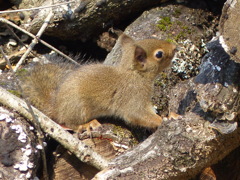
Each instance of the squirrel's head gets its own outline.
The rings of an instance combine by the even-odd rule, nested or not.
[[[153,39],[147,39],[136,41],[124,34],[120,36],[120,40],[122,45],[122,54],[121,65],[126,67],[127,66],[131,68],[133,70],[135,70],[143,74],[145,73],[150,74],[153,76],[155,76],[164,69],[168,67],[171,63],[171,61],[174,56],[176,48],[177,47],[173,44],[163,40]]]

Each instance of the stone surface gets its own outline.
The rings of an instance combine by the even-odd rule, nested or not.
[[[221,35],[222,36],[220,40],[221,40],[222,45],[226,51],[227,52],[231,55],[232,59],[237,62],[240,63],[240,42],[239,44],[240,36],[240,1],[238,0],[227,0],[223,8],[222,13],[220,24],[220,27],[219,27]]]
[[[135,0],[131,1],[125,0],[121,1],[105,0],[86,0],[82,1],[79,0],[75,1],[71,1],[71,3],[52,8],[53,9],[54,16],[50,24],[44,34],[66,40],[79,39],[77,40],[85,41],[91,39],[94,35],[95,37],[109,28],[114,24],[118,24],[122,23],[125,18],[134,17],[137,13],[141,12],[145,9],[150,7],[168,1],[164,0],[159,1],[151,0],[147,1],[143,0]],[[45,8],[40,10],[36,10],[25,13],[27,22],[23,26],[33,33],[37,33],[44,21],[44,20],[49,13],[51,8]],[[23,0],[19,6],[22,8],[30,8],[34,4],[38,6],[48,6],[52,5],[52,0],[42,1],[35,1]],[[56,4],[64,3],[60,0],[58,0],[53,2]]]
[[[239,81],[240,71],[240,65],[232,60],[228,54],[224,50],[218,40],[210,42],[208,45],[209,52],[204,56],[203,61],[200,67],[200,73],[196,76],[195,81],[197,85],[196,90],[198,100],[201,106],[205,112],[209,111],[221,116],[220,119],[225,120],[232,120],[236,118],[240,111],[239,93],[240,79]]]

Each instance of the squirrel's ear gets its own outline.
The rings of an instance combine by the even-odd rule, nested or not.
[[[134,40],[130,37],[127,35],[123,33],[119,38],[120,38],[120,41],[123,46],[126,44],[133,44],[134,42]]]
[[[136,45],[135,50],[134,56],[135,62],[138,68],[143,69],[145,65],[145,64],[147,61],[147,55],[145,50],[139,46],[137,46]]]

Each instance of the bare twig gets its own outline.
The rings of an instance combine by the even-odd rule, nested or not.
[[[39,42],[51,49],[60,55],[67,59],[75,64],[79,64],[76,61],[69,57],[65,54],[60,51],[46,42],[40,39],[38,39]],[[4,18],[0,18],[0,22],[6,23],[7,24],[15,28],[24,33],[33,38],[37,37],[36,36],[23,29],[11,22]]]
[[[26,11],[30,11],[42,9],[49,8],[57,7],[63,5],[68,4],[73,2],[75,1],[67,1],[69,2],[65,2],[53,5],[44,6],[31,8],[25,9],[10,10],[4,11],[0,11],[0,14],[7,13],[12,13]]]
[[[103,158],[84,143],[82,142],[77,138],[73,136],[41,112],[32,106],[33,111],[35,115],[36,115],[43,130],[46,133],[61,144],[67,149],[71,152],[76,155],[76,157],[82,161],[99,169],[103,169],[107,167],[108,165],[108,161]],[[5,88],[0,87],[0,102],[5,105],[16,110],[25,117],[29,119],[30,121],[34,121],[32,116],[29,112],[26,104],[23,100],[8,92],[4,89]]]
[[[0,51],[3,56],[3,57],[7,63],[7,64],[12,72],[13,72],[12,65],[11,67],[10,61],[5,54],[2,48],[2,46],[0,46]]]
[[[32,51],[34,47],[38,42],[38,40],[41,36],[44,31],[47,27],[49,22],[53,16],[53,14],[51,10],[50,12],[46,18],[42,26],[35,37],[34,38],[29,46],[29,48],[27,50],[16,65],[15,69],[14,67],[14,72],[16,72],[22,63],[26,58],[31,51]]]
[[[28,48],[22,41],[18,36],[12,29],[13,28],[10,28],[8,24],[5,24],[6,27],[15,38],[19,41],[21,45],[25,47],[27,49]],[[31,53],[34,55],[34,54],[32,51]],[[35,56],[36,56],[36,55],[35,54]]]

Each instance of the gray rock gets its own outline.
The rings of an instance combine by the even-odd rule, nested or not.
[[[239,63],[240,61],[240,42],[239,44],[240,38],[240,1],[238,0],[227,0],[224,5],[222,12],[219,29],[221,34],[220,41],[225,50],[225,51],[229,53],[233,60]]]
[[[51,10],[53,9],[54,16],[48,27],[45,32],[46,35],[57,37],[61,39],[68,40],[80,40],[85,41],[90,39],[94,36],[98,35],[105,30],[115,24],[122,22],[126,18],[133,16],[133,15],[142,11],[147,8],[168,1],[164,0],[159,1],[151,0],[147,1],[143,0],[131,0],[133,1],[125,0],[120,1],[106,0],[78,0],[76,1],[71,1],[71,3],[52,8],[46,8],[38,10],[32,11],[28,16],[30,17],[25,25],[28,29],[30,31],[35,34],[43,24],[44,20]],[[50,6],[53,2],[50,0],[44,1],[43,3],[36,1],[23,0],[19,6],[22,8],[30,8],[34,3],[34,7],[39,6]],[[55,1],[55,5],[63,2],[59,0]]]

